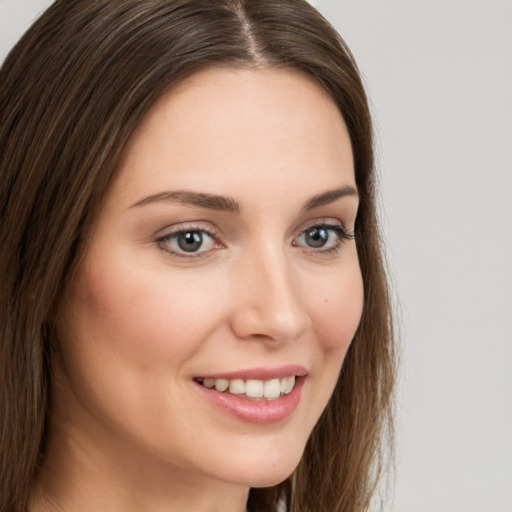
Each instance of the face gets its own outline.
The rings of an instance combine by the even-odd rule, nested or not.
[[[104,458],[116,453],[120,460],[136,460],[174,472],[181,478],[210,478],[245,486],[269,486],[284,480],[297,465],[309,435],[332,394],[346,352],[359,323],[363,301],[362,281],[353,233],[358,203],[350,142],[344,122],[332,100],[314,82],[292,71],[212,69],[196,74],[171,90],[155,104],[131,139],[99,213],[84,254],[64,296],[56,321],[59,344],[54,363],[56,418],[78,436],[93,438]]]

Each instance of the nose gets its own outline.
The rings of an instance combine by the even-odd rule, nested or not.
[[[235,307],[231,320],[232,331],[240,338],[247,339],[257,339],[273,343],[285,343],[299,339],[311,325],[311,320],[304,302],[304,296],[300,282],[285,254],[276,254],[276,251],[267,250],[244,260],[235,273],[234,297]]]

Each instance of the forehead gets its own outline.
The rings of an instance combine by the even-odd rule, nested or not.
[[[138,127],[127,145],[115,180],[123,182],[123,190],[135,189],[149,193],[151,187],[188,188],[193,184],[205,187],[209,192],[223,194],[226,186],[244,182],[257,190],[261,185],[269,183],[263,179],[270,174],[275,190],[292,180],[299,186],[313,175],[320,189],[354,181],[351,144],[342,116],[331,97],[313,80],[298,72],[286,69],[247,69],[211,68],[195,74],[174,86],[155,103]]]

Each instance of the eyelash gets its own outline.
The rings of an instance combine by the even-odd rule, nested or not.
[[[306,248],[307,252],[312,252],[317,255],[326,255],[339,253],[344,243],[347,241],[355,239],[354,233],[347,230],[340,223],[323,222],[311,224],[302,230],[299,235],[294,238],[293,246]],[[175,239],[180,235],[188,233],[199,233],[206,234],[219,249],[223,244],[220,235],[200,226],[194,225],[187,225],[157,238],[156,242],[161,249],[174,257],[190,259],[201,258],[206,257],[212,250],[208,250],[196,252],[189,252],[170,249],[170,240]],[[336,238],[335,245],[327,249],[299,245],[295,241],[301,237],[305,236],[307,232],[315,229],[320,230],[324,230],[335,233]]]
[[[206,234],[213,242],[213,243],[219,247],[223,245],[220,235],[200,226],[194,225],[187,225],[181,227],[176,230],[157,238],[156,242],[163,251],[170,254],[175,257],[190,259],[206,257],[209,251],[192,252],[188,253],[184,251],[182,252],[175,250],[169,248],[170,244],[169,245],[170,240],[176,238],[180,235],[188,233],[199,233]]]
[[[339,253],[344,243],[355,239],[355,235],[352,231],[348,231],[344,226],[338,223],[324,221],[319,223],[314,223],[302,230],[299,236],[294,239],[295,240],[305,235],[309,231],[313,230],[313,229],[329,231],[334,233],[336,237],[335,244],[334,246],[327,249],[320,248],[316,250],[314,247],[308,246],[302,246],[310,250],[307,252],[312,252],[318,255],[327,255]],[[294,241],[293,246],[299,246]]]

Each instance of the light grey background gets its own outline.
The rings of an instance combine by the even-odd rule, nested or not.
[[[367,83],[377,123],[379,165],[382,175],[383,219],[391,249],[389,255],[401,303],[404,334],[404,348],[399,405],[397,484],[394,503],[387,508],[395,512],[512,512],[512,78],[512,1],[502,0],[319,0],[311,2],[335,25],[352,48]],[[0,0],[0,61],[39,11],[50,4],[50,0]]]

